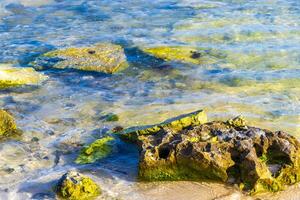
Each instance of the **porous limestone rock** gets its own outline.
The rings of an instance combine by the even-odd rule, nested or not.
[[[294,184],[300,180],[300,143],[296,138],[281,131],[274,132],[267,130],[254,127],[248,126],[243,117],[240,116],[225,122],[219,121],[204,123],[187,123],[183,126],[179,123],[158,125],[137,130],[127,129],[120,132],[122,138],[137,143],[140,149],[139,174],[140,179],[146,181],[187,180],[207,180],[224,182],[234,184],[238,184],[242,190],[250,192],[252,194],[260,192],[270,191],[274,192],[284,189],[285,185]],[[180,121],[181,117],[175,121]],[[180,124],[178,129],[176,124]]]
[[[128,65],[124,51],[124,49],[119,45],[108,43],[99,43],[94,45],[85,47],[73,47],[51,51],[44,54],[31,63],[35,68],[39,69],[56,68],[63,69],[70,68],[79,70],[90,71],[94,71],[107,73],[111,74],[116,72],[127,67]]]
[[[70,200],[88,200],[96,198],[97,196],[101,194],[101,190],[99,186],[90,178],[79,173],[75,171],[69,171],[69,172],[63,175],[59,181],[56,188],[56,191],[59,197]]]
[[[26,85],[37,85],[46,80],[48,77],[38,72],[37,72],[32,68],[26,68],[14,67],[11,65],[7,64],[4,64],[0,65],[0,89],[2,89],[19,86]]]

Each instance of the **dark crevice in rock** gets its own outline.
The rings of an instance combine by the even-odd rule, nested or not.
[[[165,147],[160,147],[159,150],[159,158],[163,159],[167,159],[169,156],[170,152],[170,148],[167,146],[163,146]]]

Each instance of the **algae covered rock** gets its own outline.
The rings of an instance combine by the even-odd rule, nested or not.
[[[175,131],[179,131],[190,126],[199,125],[207,122],[207,118],[206,114],[203,110],[199,110],[194,112],[178,116],[167,120],[161,123],[153,125],[134,127],[122,130],[116,133],[117,134],[123,139],[129,141],[136,142],[139,136],[144,135],[152,135],[157,133],[165,128],[167,128]]]
[[[80,153],[75,162],[79,164],[85,164],[92,163],[96,161],[104,158],[108,156],[112,152],[113,148],[113,141],[115,140],[113,137],[107,136],[105,137],[104,137],[95,141],[89,145],[83,148]]]
[[[20,132],[18,131],[16,123],[12,115],[7,112],[8,111],[2,110],[0,108],[0,139],[6,137],[14,135]]]
[[[87,200],[96,198],[97,196],[101,194],[101,190],[99,186],[90,178],[79,173],[75,171],[70,171],[62,176],[57,185],[56,191],[59,196],[60,197],[64,199],[73,200]]]
[[[94,45],[86,47],[73,47],[51,51],[41,56],[35,61],[31,63],[36,69],[55,68],[63,69],[70,68],[79,70],[90,71],[94,71],[107,73],[111,74],[116,72],[127,67],[128,65],[124,51],[122,47],[118,45],[114,44],[106,43],[99,43]]]
[[[46,80],[48,77],[38,72],[37,72],[32,68],[24,68],[14,67],[10,65],[0,65],[0,89],[2,89],[19,86],[24,85],[37,85]]]
[[[226,122],[217,121],[205,123],[192,123],[177,130],[169,126],[158,126],[151,131],[149,129],[137,130],[129,133],[123,132],[122,138],[128,139],[128,135],[133,135],[134,140],[140,148],[139,176],[140,180],[149,181],[182,180],[208,180],[224,182],[234,184],[239,184],[240,188],[253,194],[259,192],[270,191],[274,192],[284,189],[285,185],[293,184],[300,180],[300,143],[296,138],[281,131],[273,132],[268,130],[247,126],[244,117],[237,117]]]
[[[224,56],[221,52],[217,52],[211,49],[203,49],[191,47],[179,46],[157,46],[159,47],[144,48],[143,50],[144,52],[166,61],[177,61],[186,63],[199,64],[209,64],[217,62],[218,57],[219,58],[223,58]]]

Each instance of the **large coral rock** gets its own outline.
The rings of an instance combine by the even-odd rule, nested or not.
[[[57,190],[57,194],[61,197],[65,199],[72,200],[86,200],[93,199],[99,195],[101,194],[101,190],[99,186],[91,179],[90,178],[79,173],[75,171],[70,171],[62,176],[58,183],[56,190]]]
[[[6,137],[14,135],[20,132],[17,128],[16,122],[15,121],[12,115],[7,112],[8,111],[2,110],[0,108],[0,139]]]
[[[133,132],[128,131],[123,138],[127,139],[131,135],[140,148],[139,177],[142,180],[152,181],[173,180],[211,180],[239,184],[241,189],[254,193],[266,191],[277,191],[283,189],[285,185],[296,183],[300,180],[300,142],[292,136],[280,131],[274,132],[258,128],[247,126],[245,121],[241,116],[225,122],[218,121],[212,122],[195,124],[191,123],[187,126],[182,127],[177,130],[168,126],[159,126],[159,131],[156,127],[154,132],[144,134],[140,131],[136,130]]]
[[[107,73],[111,74],[116,72],[127,67],[128,65],[124,51],[122,47],[118,45],[114,44],[106,43],[99,43],[92,46],[84,47],[74,47],[63,49],[51,51],[43,55],[31,64],[39,69],[49,68],[50,67],[62,69],[69,68],[80,70],[89,71],[94,71]]]
[[[24,85],[37,85],[46,80],[48,77],[38,72],[37,72],[32,68],[24,68],[14,67],[10,65],[2,65],[4,64],[0,65],[0,89],[8,88],[13,87]]]

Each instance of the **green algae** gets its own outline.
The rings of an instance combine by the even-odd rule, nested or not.
[[[101,190],[99,186],[90,178],[73,171],[66,173],[59,181],[57,188],[56,188],[58,196],[63,199],[74,200],[89,200],[94,199],[101,194]]]
[[[85,164],[92,163],[98,160],[105,158],[110,155],[111,151],[112,153],[113,147],[112,143],[114,140],[114,138],[109,136],[106,136],[106,137],[99,139],[95,141],[89,145],[83,148],[75,161],[78,164]]]
[[[51,51],[42,55],[35,61],[31,63],[34,66],[41,69],[49,67],[48,65],[52,65],[50,67],[62,69],[69,68],[80,70],[89,71],[94,71],[107,73],[111,74],[119,71],[129,66],[128,65],[124,51],[122,47],[118,45],[114,44],[106,43],[99,43],[94,45],[86,47],[73,47]]]
[[[211,154],[207,152],[202,154],[203,158],[200,162],[195,160],[191,160],[185,156],[176,158],[172,155],[167,159],[162,159],[155,161],[150,158],[144,158],[142,162],[139,163],[139,179],[142,181],[177,181],[188,180],[197,181],[201,180],[212,181],[226,181],[228,178],[226,170],[235,163],[231,159],[229,154],[224,156],[228,159],[219,158],[221,157],[215,158],[220,165],[216,165],[212,160],[213,158],[208,154]],[[150,152],[147,153],[151,154]]]
[[[132,127],[121,131],[117,133],[122,139],[134,142],[135,141],[137,140],[138,136],[143,135],[149,135],[154,134],[165,128],[168,128],[174,131],[179,131],[183,129],[184,128],[194,125],[199,125],[207,122],[207,118],[206,114],[203,110],[199,110],[188,114],[178,116],[174,118],[170,119],[158,124],[145,126],[137,127]]]
[[[238,116],[234,118],[227,121],[228,124],[235,127],[240,128],[247,128],[246,123],[246,121],[244,117],[242,116]]]

